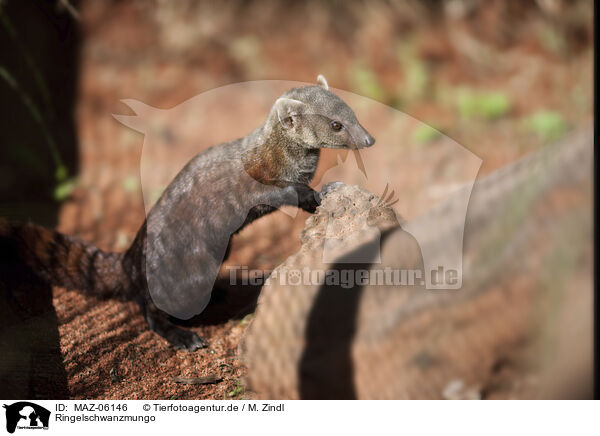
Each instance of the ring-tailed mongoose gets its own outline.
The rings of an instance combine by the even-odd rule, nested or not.
[[[208,303],[219,268],[225,256],[231,236],[253,221],[285,205],[293,205],[312,213],[320,203],[320,195],[308,186],[316,170],[321,148],[357,149],[372,146],[375,140],[358,122],[354,113],[341,99],[330,91],[324,77],[319,75],[317,85],[294,88],[283,94],[274,104],[265,123],[247,136],[212,147],[194,157],[176,176],[150,211],[130,248],[124,253],[105,252],[76,238],[31,224],[16,224],[0,220],[0,261],[5,267],[18,262],[46,283],[78,290],[100,297],[113,297],[137,302],[151,329],[178,348],[192,351],[206,345],[204,340],[193,332],[176,326],[169,319],[169,315],[182,319],[187,319],[201,312]]]

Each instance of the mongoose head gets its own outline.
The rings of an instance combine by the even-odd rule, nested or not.
[[[280,123],[283,132],[292,142],[300,144],[307,148],[337,148],[356,149],[368,147],[374,144],[375,140],[360,124],[351,108],[341,99],[330,91],[327,82],[323,76],[319,75],[317,81],[317,85],[294,88],[283,94],[275,103],[271,112],[271,121]]]

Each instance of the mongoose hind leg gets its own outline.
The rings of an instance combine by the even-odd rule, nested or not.
[[[194,332],[180,328],[171,322],[167,314],[156,307],[156,306],[148,297],[142,301],[137,301],[140,305],[143,314],[150,328],[155,332],[167,340],[170,344],[179,349],[187,350],[191,352],[201,348],[205,348],[207,344],[205,340]]]

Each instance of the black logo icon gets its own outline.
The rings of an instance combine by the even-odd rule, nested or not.
[[[6,428],[9,433],[13,433],[17,427],[20,429],[48,429],[50,415],[50,411],[34,403],[22,401],[14,403],[11,405],[2,405],[6,410]]]

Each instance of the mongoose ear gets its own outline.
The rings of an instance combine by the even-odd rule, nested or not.
[[[326,90],[329,90],[328,82],[327,81],[323,75],[319,74],[317,78],[317,84]]]
[[[277,114],[278,119],[284,128],[290,128],[297,124],[299,120],[299,116],[302,111],[305,104],[298,100],[281,97],[274,103],[274,108]]]

